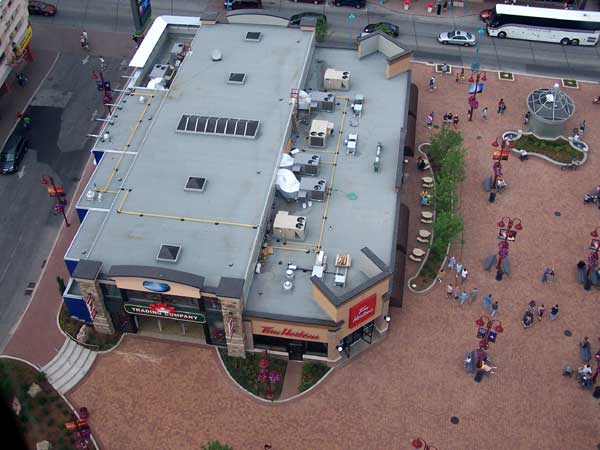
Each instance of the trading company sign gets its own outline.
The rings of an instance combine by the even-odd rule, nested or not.
[[[149,305],[124,304],[125,311],[131,314],[143,315],[147,316],[192,322],[205,323],[206,321],[204,314],[200,313],[178,310],[171,306],[168,306],[163,303],[157,303]]]

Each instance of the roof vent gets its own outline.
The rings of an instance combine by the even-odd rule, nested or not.
[[[184,188],[184,190],[189,191],[203,192],[206,185],[207,178],[203,177],[199,177],[191,176],[188,178]]]
[[[232,84],[243,84],[245,83],[246,75],[245,73],[235,73],[233,72],[229,74],[229,77],[227,83]]]
[[[211,57],[212,61],[221,61],[222,59],[222,52],[218,49],[214,49],[211,53]]]
[[[157,261],[165,262],[176,263],[180,255],[182,247],[180,245],[166,244],[162,244],[156,258]]]
[[[247,32],[246,36],[245,37],[245,41],[255,42],[259,42],[260,41],[262,37],[262,33],[260,32]]]

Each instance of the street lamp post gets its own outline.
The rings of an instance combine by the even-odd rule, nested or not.
[[[412,446],[414,449],[431,450],[439,450],[434,446],[429,444],[422,438],[418,437],[412,441]]]
[[[588,268],[586,274],[586,278],[584,283],[584,287],[587,291],[591,288],[591,284],[590,277],[593,271],[597,269],[599,264],[600,240],[598,239],[599,235],[600,226],[597,226],[590,234],[592,237],[589,248],[590,252],[588,256]]]
[[[516,240],[517,232],[523,229],[522,222],[519,218],[511,218],[505,215],[497,224],[499,231],[498,239],[500,240],[498,252],[498,262],[496,267],[497,271],[497,279],[501,280],[503,271],[502,268],[502,261],[508,257],[509,249],[509,242],[513,242]]]
[[[354,45],[353,28],[353,22],[356,18],[356,16],[355,15],[351,13],[348,17],[350,28],[350,40],[351,46]]]
[[[70,226],[65,211],[67,203],[66,196],[63,186],[57,186],[52,176],[43,176],[41,181],[42,185],[47,186],[48,196],[55,199],[55,204],[54,209],[56,213],[61,213],[63,217],[66,228]]]
[[[493,174],[494,174],[492,183],[491,188],[492,190],[496,189],[498,178],[503,176],[503,172],[502,163],[503,160],[508,160],[510,154],[510,150],[513,146],[512,141],[507,139],[497,138],[492,144],[495,149],[493,152]],[[499,145],[498,141],[502,141]],[[498,146],[500,148],[498,151]]]
[[[481,315],[475,322],[478,327],[477,337],[480,338],[479,345],[480,350],[488,350],[490,342],[495,343],[497,335],[497,333],[502,333],[504,330],[502,326],[502,322],[499,320],[491,318],[485,315]]]

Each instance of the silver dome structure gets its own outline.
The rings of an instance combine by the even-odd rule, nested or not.
[[[530,114],[529,121],[529,129],[537,135],[543,137],[553,138],[562,135],[565,122],[571,118],[575,111],[575,106],[573,100],[565,93],[560,91],[558,83],[551,88],[541,88],[531,92],[528,97],[527,102],[528,110]]]

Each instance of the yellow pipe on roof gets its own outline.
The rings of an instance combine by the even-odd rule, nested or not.
[[[289,251],[295,251],[305,253],[309,253],[312,251],[309,249],[305,249],[290,247],[271,246],[270,245],[271,248],[276,249],[284,250]]]

